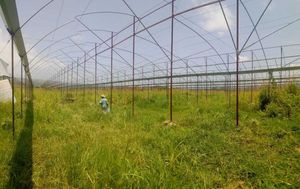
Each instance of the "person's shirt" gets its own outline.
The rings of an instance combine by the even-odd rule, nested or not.
[[[108,102],[106,98],[102,98],[100,101],[100,104],[103,109],[109,108],[108,107]]]

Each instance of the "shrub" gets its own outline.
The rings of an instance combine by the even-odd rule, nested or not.
[[[270,95],[268,91],[269,90],[265,88],[260,92],[259,97],[259,109],[263,111],[265,111],[267,106],[271,101],[271,99]]]
[[[274,118],[277,117],[281,117],[283,113],[283,109],[275,103],[273,102],[272,102],[266,106],[266,112],[267,116]]]
[[[295,107],[295,102],[293,97],[287,93],[286,92],[282,92],[274,102],[275,103],[280,107],[282,108],[282,115],[285,117],[291,117],[293,110],[294,105]]]
[[[288,94],[294,95],[298,95],[299,91],[298,86],[297,85],[293,83],[289,83],[285,90]]]
[[[281,117],[279,116],[287,117],[291,117],[294,113],[298,111],[299,104],[298,99],[300,98],[299,93],[299,91],[298,86],[292,83],[287,86],[284,90],[278,90],[276,84],[273,80],[271,87],[265,88],[260,92],[259,97],[259,108],[261,111],[265,111],[267,116],[272,117]]]

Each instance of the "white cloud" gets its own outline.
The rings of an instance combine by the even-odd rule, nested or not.
[[[227,30],[228,30],[227,27],[222,11],[219,4],[215,4],[213,5],[207,6],[198,10],[200,14],[202,19],[201,18],[200,24],[207,30],[211,32],[217,32],[218,35],[224,35]],[[232,25],[234,17],[230,9],[225,6],[222,3],[225,14],[230,26]],[[200,5],[199,0],[192,0],[194,5]]]
[[[249,61],[251,59],[247,56],[244,56],[240,55],[239,58],[240,61]]]
[[[76,43],[81,43],[83,40],[84,39],[82,35],[74,35],[70,38]]]
[[[239,61],[241,62],[245,61],[249,61],[252,59],[250,57],[246,56],[239,55]],[[233,59],[236,61],[236,58],[235,55]]]

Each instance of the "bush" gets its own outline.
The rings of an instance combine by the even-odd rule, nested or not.
[[[259,108],[261,111],[265,111],[267,116],[272,117],[291,117],[294,113],[298,111],[299,107],[299,103],[300,104],[298,99],[300,99],[298,86],[292,83],[287,86],[284,90],[278,90],[275,82],[272,82],[272,86],[268,88],[265,88],[260,92],[259,97]]]
[[[259,95],[259,108],[261,111],[265,111],[268,104],[269,104],[274,101],[277,101],[278,97],[279,99],[279,94],[277,90],[277,85],[273,83],[272,82],[272,87],[267,87],[263,88]]]
[[[295,95],[295,96],[299,94],[299,90],[297,85],[293,83],[292,83],[288,84],[288,85],[285,90],[288,94]]]
[[[275,103],[273,102],[272,102],[266,106],[266,113],[268,117],[273,117],[271,118],[280,117],[283,115],[283,109]]]
[[[268,89],[265,88],[260,92],[259,97],[259,109],[263,111],[265,111],[267,106],[271,101],[270,94],[269,96]]]

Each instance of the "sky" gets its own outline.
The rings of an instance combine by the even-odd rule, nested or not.
[[[97,70],[99,79],[108,79],[108,72],[110,64],[110,51],[106,50],[110,44],[110,31],[117,32],[133,22],[133,13],[140,18],[151,11],[165,4],[170,0],[126,0],[131,9],[131,11],[122,0],[54,0],[22,28],[22,33],[27,50],[36,45],[28,54],[33,79],[48,79],[62,68],[78,61],[82,63],[86,52],[88,76],[89,81],[93,81],[95,44],[99,45],[104,40],[108,40],[107,44],[103,44],[97,48],[98,53],[97,58],[99,65]],[[204,72],[205,56],[209,57],[207,62],[210,71],[226,71],[226,54],[230,53],[229,61],[234,63],[234,46],[219,3],[215,3],[177,16],[174,22],[174,71],[176,75],[182,73],[186,66],[194,67],[187,71],[194,72]],[[166,69],[169,64],[171,41],[171,19],[150,28],[146,31],[137,34],[135,46],[136,52],[136,69],[137,77],[146,76],[152,76],[153,70]],[[300,18],[300,0],[273,0],[257,26],[257,32],[253,33],[246,46],[269,34],[278,29]],[[300,44],[300,21],[294,23],[272,35],[262,40],[262,44],[257,43],[246,50],[260,49],[254,52],[256,59],[278,57],[280,56],[280,46],[284,46],[284,55],[295,55],[299,50],[299,46],[285,46],[293,44]],[[253,22],[253,24],[241,3],[240,6],[240,27],[239,43],[242,47],[270,0],[242,0]],[[121,77],[131,73],[132,57],[132,38],[114,47],[114,77]],[[24,22],[50,0],[16,0],[20,24]],[[170,4],[147,17],[136,23],[136,31],[142,30],[144,26],[149,26],[171,15],[171,8]],[[0,58],[10,64],[11,60],[11,51],[9,41],[10,37],[2,21],[0,23]],[[221,3],[234,39],[236,38],[236,0],[226,0]],[[196,6],[212,2],[214,0],[175,0],[175,13],[179,13]],[[114,38],[114,45],[132,34],[133,30],[132,26]],[[240,58],[243,62],[251,59],[250,51],[241,52]],[[255,67],[265,67],[267,63],[263,61],[257,61]],[[16,54],[16,67],[20,67],[19,60]],[[269,64],[273,66],[279,62],[270,60]],[[16,75],[20,76],[20,69],[16,69]],[[244,68],[249,67],[249,63],[244,63]],[[230,64],[229,69],[234,69],[234,64]],[[265,48],[265,52],[261,51],[261,46]],[[159,43],[161,48],[154,44]],[[221,53],[221,58],[216,55]],[[94,31],[88,31],[86,27]],[[50,32],[58,28],[55,32]],[[161,72],[156,74],[165,74]]]

